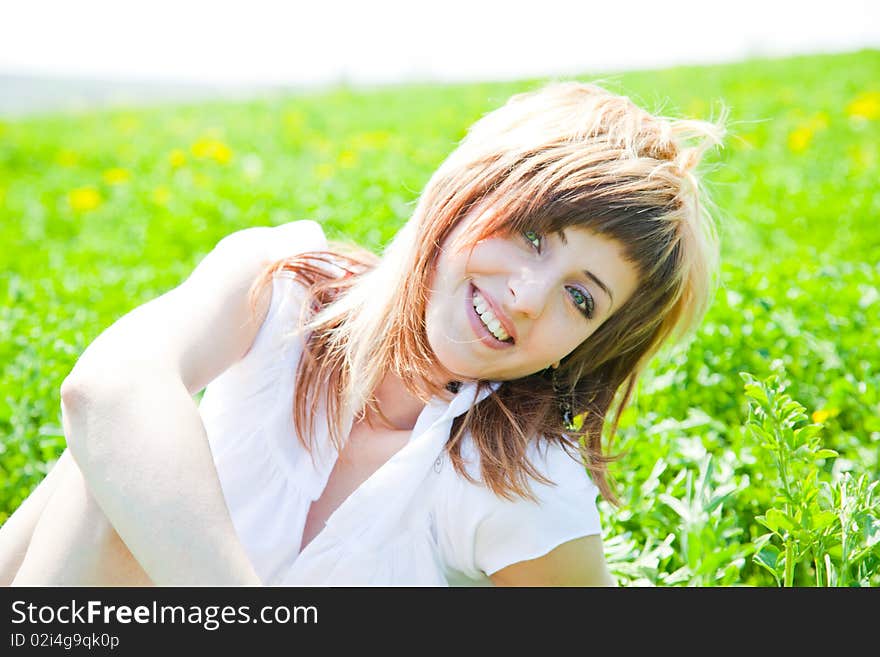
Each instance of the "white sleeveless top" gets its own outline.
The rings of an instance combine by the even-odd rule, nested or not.
[[[540,502],[500,499],[485,485],[472,483],[456,473],[444,451],[453,419],[499,386],[495,381],[476,398],[476,383],[463,383],[451,403],[436,397],[422,410],[408,443],[353,492],[328,519],[325,528],[301,551],[301,540],[310,504],[321,496],[337,458],[326,423],[316,422],[314,461],[300,443],[292,421],[294,377],[303,346],[301,336],[291,334],[304,298],[304,287],[292,279],[275,276],[269,311],[248,353],[208,385],[199,406],[221,485],[236,532],[264,585],[409,586],[492,585],[489,575],[513,563],[542,556],[565,541],[602,532],[595,500],[598,491],[585,469],[557,446],[531,447],[530,461],[557,486],[530,482]],[[245,229],[264,233],[267,258],[274,259],[328,246],[319,223],[305,219],[280,226]],[[469,433],[461,445],[470,473],[480,482],[478,453]],[[240,233],[232,233],[226,241],[233,244]]]

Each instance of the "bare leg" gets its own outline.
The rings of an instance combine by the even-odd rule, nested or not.
[[[12,586],[151,586],[152,582],[128,550],[92,496],[85,480],[74,460],[70,457],[34,529],[32,538]]]
[[[36,525],[58,482],[72,462],[72,458],[66,449],[44,478],[0,528],[0,586],[10,586],[24,558]]]

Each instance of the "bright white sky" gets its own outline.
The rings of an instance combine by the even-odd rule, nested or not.
[[[0,74],[38,74],[140,80],[145,79],[219,84],[268,83],[312,84],[347,78],[354,82],[391,82],[406,79],[460,80],[516,78],[735,60],[748,56],[845,51],[880,47],[880,0],[740,0],[731,3],[706,0],[593,1],[589,0],[439,0],[429,3],[414,0],[318,1],[128,0],[5,0],[0,7]]]

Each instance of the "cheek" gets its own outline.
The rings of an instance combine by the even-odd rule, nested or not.
[[[568,327],[565,334],[561,335],[558,328],[559,324],[554,324],[555,329],[552,333],[556,340],[552,340],[552,345],[551,349],[555,352],[553,356],[567,356],[589,340],[589,336],[595,331],[589,328],[589,332],[585,331],[582,326],[575,324],[567,324]]]
[[[431,277],[432,287],[436,286],[439,291],[444,294],[452,294],[455,287],[457,287],[467,274],[467,260],[463,254],[459,255],[454,255],[450,253],[446,253],[439,257],[435,261],[435,265],[432,270]]]

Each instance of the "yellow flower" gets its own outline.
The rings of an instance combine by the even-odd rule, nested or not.
[[[186,155],[184,151],[180,149],[173,149],[169,155],[169,161],[172,167],[176,169],[181,167],[185,165],[187,160]]]
[[[350,150],[345,150],[339,154],[338,159],[338,163],[340,167],[345,168],[351,168],[356,163],[357,159],[357,154]]]
[[[84,187],[72,190],[68,195],[68,201],[71,207],[77,211],[86,211],[95,209],[101,204],[102,200],[98,191],[92,187]]]
[[[579,431],[582,429],[584,421],[589,411],[584,411],[583,413],[576,415],[573,419],[573,425],[575,430]]]
[[[813,138],[814,130],[808,126],[802,126],[792,131],[788,137],[788,146],[791,151],[796,152],[802,152],[808,147]]]
[[[213,159],[219,163],[226,164],[232,159],[232,150],[225,144],[218,141],[215,145],[212,155]]]
[[[212,159],[221,164],[226,164],[231,160],[232,152],[228,145],[219,140],[208,138],[198,139],[192,146],[191,150],[194,156],[201,159]]]
[[[115,185],[128,182],[130,175],[126,169],[122,168],[112,168],[107,170],[103,174],[103,180],[109,185]]]
[[[835,416],[839,414],[839,409],[835,408],[828,409],[819,409],[815,411],[811,414],[811,418],[814,423],[824,423],[828,419]]]
[[[849,103],[846,109],[846,114],[852,118],[868,120],[877,120],[880,116],[880,92],[876,91],[862,93]]]
[[[159,186],[153,190],[152,197],[153,202],[159,205],[163,206],[167,204],[170,199],[170,190],[165,186]]]
[[[819,112],[807,120],[801,122],[799,126],[790,132],[788,138],[788,145],[790,150],[794,152],[802,152],[809,146],[816,132],[826,129],[829,124],[829,119],[827,113],[823,112]]]
[[[79,155],[75,152],[67,149],[63,149],[55,156],[55,162],[59,165],[65,167],[71,167],[76,165],[79,161]]]

